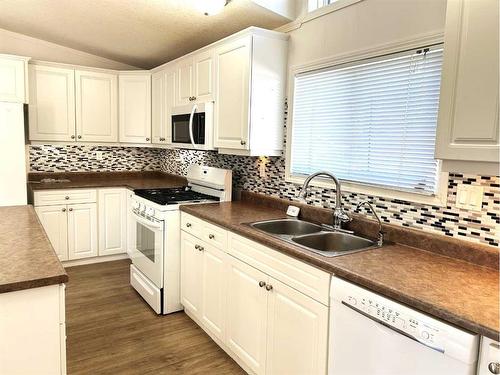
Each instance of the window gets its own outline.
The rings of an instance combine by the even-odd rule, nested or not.
[[[308,11],[311,12],[315,10],[338,1],[339,0],[309,0],[308,3]]]
[[[433,195],[437,192],[439,171],[438,161],[434,159],[435,139],[439,98],[442,58],[443,48],[439,45],[328,68],[296,74],[294,84],[293,117],[289,173],[291,177],[303,176],[325,169],[343,180],[352,182],[422,194]]]

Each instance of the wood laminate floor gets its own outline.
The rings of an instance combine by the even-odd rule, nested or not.
[[[186,315],[182,312],[161,316],[156,315],[129,284],[129,260],[125,260],[67,268],[69,279],[66,292],[67,369],[69,375],[136,374],[244,374],[243,370],[221,349]]]

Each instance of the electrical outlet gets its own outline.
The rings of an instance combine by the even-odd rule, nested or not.
[[[484,187],[475,185],[462,184],[457,186],[456,207],[468,210],[477,211],[481,211],[484,191]]]
[[[97,151],[95,152],[96,160],[100,161],[103,160],[103,151]]]

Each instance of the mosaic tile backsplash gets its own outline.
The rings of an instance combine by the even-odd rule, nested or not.
[[[148,171],[160,169],[161,154],[161,150],[152,148],[96,146],[74,145],[31,145],[29,148],[30,172],[59,172],[112,171]],[[98,160],[98,153],[101,153],[102,159]]]
[[[262,158],[222,155],[212,151],[170,150],[148,148],[88,146],[58,146],[44,145],[42,146],[30,146],[29,150],[31,171],[55,172],[68,171],[119,171],[162,170],[166,172],[185,175],[189,165],[194,163],[229,169],[233,169],[233,183],[235,187],[292,200],[296,199],[300,186],[285,182],[285,161],[283,157]],[[482,176],[451,173],[448,182],[448,196],[446,208],[347,192],[343,192],[343,202],[345,210],[352,211],[358,202],[367,199],[375,203],[384,222],[408,227],[417,228],[432,232],[498,247],[500,240],[500,176]],[[454,206],[457,186],[462,183],[484,186],[484,193],[481,213],[459,209]],[[331,207],[335,200],[334,189],[312,188],[307,202],[318,206]],[[265,177],[260,177],[259,167],[265,163]],[[96,151],[102,151],[102,160],[97,160]]]
[[[447,207],[439,207],[348,192],[342,194],[344,209],[352,212],[360,201],[369,200],[375,204],[381,218],[384,222],[408,227],[417,228],[475,242],[479,242],[498,247],[500,239],[500,176],[481,176],[453,173],[449,175]],[[229,169],[233,169],[233,183],[235,187],[259,193],[267,194],[291,200],[297,200],[300,186],[285,181],[285,159],[281,157],[259,158],[225,155],[221,155],[215,152],[209,152],[185,150],[164,150],[162,154],[161,167],[163,171],[185,175],[187,170],[187,166],[191,164],[200,164]],[[485,187],[481,212],[476,212],[455,208],[456,190],[459,183],[479,185]],[[325,207],[332,207],[335,203],[335,194],[333,189],[316,188],[312,187],[307,202],[314,205]],[[266,177],[260,177],[259,168],[263,162],[266,166]]]

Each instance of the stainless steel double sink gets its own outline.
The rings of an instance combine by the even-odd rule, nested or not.
[[[255,222],[248,224],[253,228],[304,248],[327,257],[333,257],[352,253],[378,247],[377,243],[368,239],[352,234],[352,233],[325,228],[324,226],[297,219],[279,219],[273,220]]]

